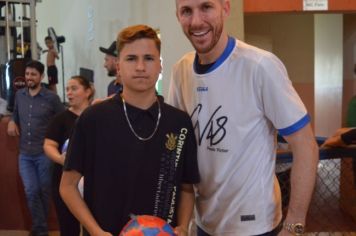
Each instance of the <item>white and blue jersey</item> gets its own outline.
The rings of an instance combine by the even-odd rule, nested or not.
[[[191,116],[198,143],[198,161],[201,178],[201,182],[196,186],[197,195],[196,212],[198,226],[211,235],[228,236],[261,234],[272,230],[278,225],[282,218],[280,189],[275,174],[276,145],[275,136],[277,131],[283,136],[289,135],[303,128],[310,120],[305,107],[293,87],[283,64],[277,57],[268,52],[249,45],[233,38],[229,38],[228,44],[223,54],[208,71],[202,74],[197,73],[195,67],[195,52],[187,53],[174,67],[168,99],[169,103],[188,112]]]

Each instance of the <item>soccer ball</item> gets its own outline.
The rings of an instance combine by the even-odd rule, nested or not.
[[[123,229],[120,233],[119,236],[175,236],[174,231],[172,227],[164,220],[160,218],[155,216],[145,215],[140,215],[136,216],[131,216],[131,220],[125,225]]]

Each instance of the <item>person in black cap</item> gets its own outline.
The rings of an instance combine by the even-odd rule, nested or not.
[[[116,70],[117,56],[116,41],[114,41],[108,48],[100,47],[98,48],[101,52],[105,53],[104,63],[104,67],[106,68],[108,72],[108,76],[116,76],[116,78],[109,83],[107,90],[107,96],[110,96],[114,94],[120,93],[122,90],[122,86],[120,77],[117,75]]]

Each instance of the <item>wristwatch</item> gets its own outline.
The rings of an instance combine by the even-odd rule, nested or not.
[[[287,230],[290,233],[296,236],[300,236],[304,234],[304,232],[305,228],[303,224],[299,223],[290,223],[284,222],[283,224],[283,228]]]

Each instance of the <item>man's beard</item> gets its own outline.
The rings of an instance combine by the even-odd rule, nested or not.
[[[116,70],[111,70],[113,71],[108,71],[108,76],[112,77],[115,76],[116,76]]]
[[[39,87],[40,83],[33,83],[35,82],[29,83],[27,81],[27,87],[32,90],[33,90]]]

